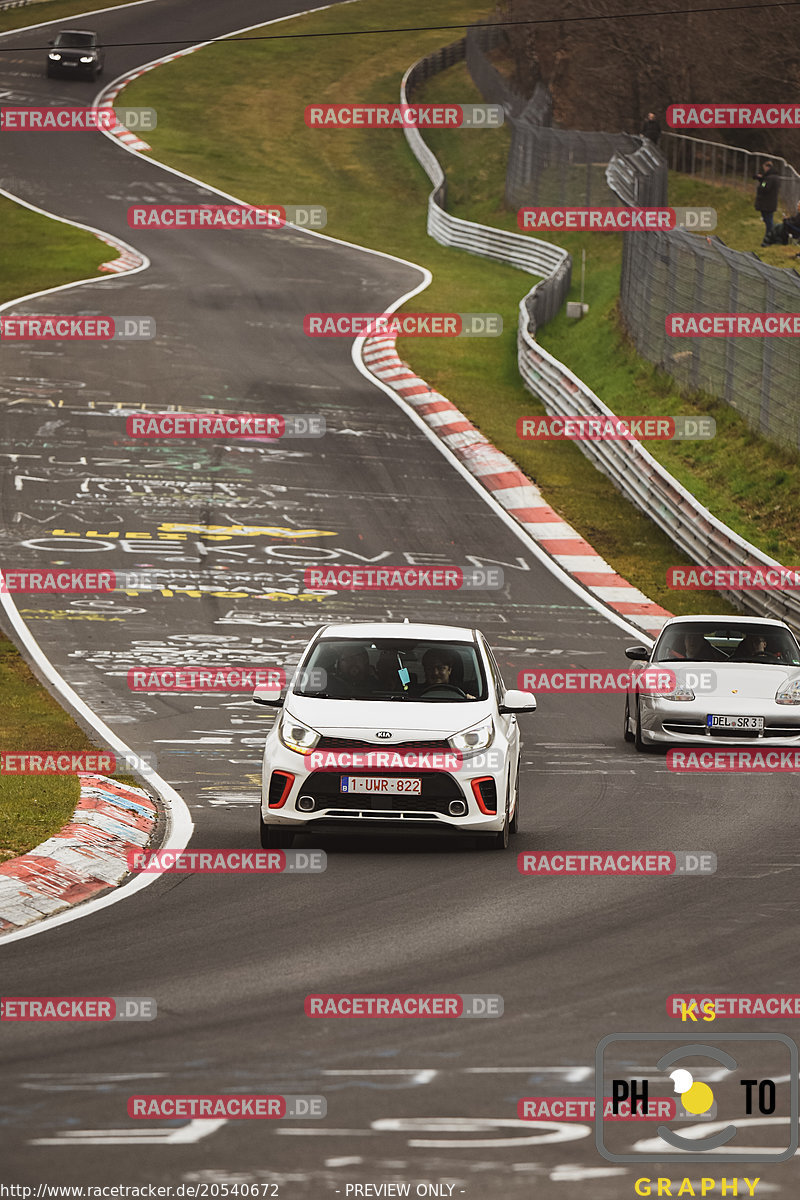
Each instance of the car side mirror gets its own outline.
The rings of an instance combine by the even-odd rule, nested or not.
[[[50,39],[48,43],[49,46],[52,47],[56,44],[54,39]]]
[[[519,690],[507,690],[499,707],[500,714],[527,713],[536,711],[537,705],[535,697],[532,693]]]
[[[254,691],[252,699],[255,703],[276,708],[284,707],[284,698],[282,689],[272,688],[259,688]]]
[[[649,660],[650,656],[650,650],[646,647],[641,645],[637,645],[626,648],[625,653],[626,657],[631,660]]]

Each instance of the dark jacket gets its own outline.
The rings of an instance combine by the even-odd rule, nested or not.
[[[661,131],[660,125],[657,119],[650,120],[646,118],[642,126],[641,135],[656,143],[658,142]]]
[[[754,179],[759,180],[754,203],[755,209],[760,212],[775,212],[778,206],[779,184],[779,175],[773,170],[769,168],[766,172],[755,174]]]

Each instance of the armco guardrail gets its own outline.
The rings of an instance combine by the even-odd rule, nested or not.
[[[536,274],[552,273],[520,300],[518,328],[518,363],[523,382],[553,416],[615,415],[588,387],[534,340],[535,330],[559,309],[569,289],[571,261],[562,249],[540,241],[453,217],[444,210],[446,186],[445,172],[417,129],[404,130],[410,147],[434,186],[428,202],[428,233],[438,242],[502,261]],[[693,496],[636,441],[579,441],[579,448],[637,508],[645,512],[695,564],[713,566],[777,566],[781,565],[723,524]],[[778,617],[800,629],[800,597],[791,592],[740,592],[725,592],[740,608],[758,615]],[[464,41],[444,48],[411,65],[401,84],[401,101],[406,104],[420,82],[464,58]]]
[[[526,235],[510,233],[453,216],[446,211],[446,178],[441,166],[417,129],[405,128],[404,133],[413,153],[434,186],[428,201],[427,231],[438,243],[509,264],[542,278],[542,282],[534,286],[524,299],[528,321],[535,328],[553,317],[565,299],[571,283],[571,258],[565,249]],[[423,58],[409,68],[401,82],[401,103],[408,103],[419,85],[436,73],[464,59],[466,42],[462,39]]]

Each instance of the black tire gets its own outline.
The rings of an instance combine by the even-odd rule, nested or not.
[[[652,745],[645,743],[642,737],[641,718],[638,703],[637,710],[634,742],[636,750],[640,753],[651,754],[658,753],[660,748],[656,745]]]
[[[505,810],[505,817],[504,824],[501,830],[491,834],[481,834],[479,837],[479,847],[484,850],[507,850],[509,846],[510,834],[510,826],[508,808],[508,798],[507,798]]]
[[[634,734],[630,732],[629,725],[630,713],[628,696],[626,694],[625,707],[624,738],[625,742],[629,743],[633,743],[635,739]]]
[[[509,833],[513,835],[519,833],[519,808],[520,804],[519,789],[519,759],[517,765],[515,788],[515,802],[514,815],[509,825]]]
[[[266,824],[260,812],[260,843],[263,849],[289,849],[293,844],[296,833],[293,829],[275,825]]]

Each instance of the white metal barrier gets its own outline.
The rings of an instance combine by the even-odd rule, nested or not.
[[[568,292],[571,261],[566,251],[535,238],[507,232],[449,215],[441,202],[446,190],[446,177],[439,162],[417,129],[405,128],[405,136],[414,155],[434,186],[428,202],[427,232],[438,242],[513,265],[544,278],[519,302],[518,363],[522,379],[550,415],[575,416],[614,415],[589,387],[535,341],[535,327],[549,318],[536,309],[549,309],[557,298],[556,312]],[[651,518],[692,562],[704,566],[739,566],[772,567],[781,565],[718,520],[636,440],[594,441],[579,441],[579,448],[633,504]],[[781,618],[800,629],[800,596],[790,591],[729,591],[725,593],[739,607],[754,614]],[[460,47],[448,47],[416,62],[405,74],[401,86],[401,103],[406,103],[415,83],[458,60]],[[537,304],[537,295],[547,290],[548,304]]]

